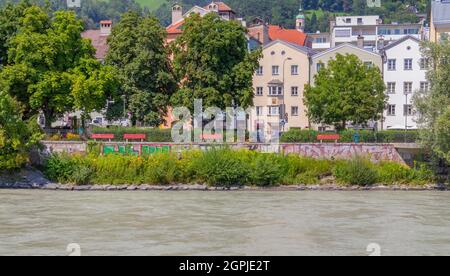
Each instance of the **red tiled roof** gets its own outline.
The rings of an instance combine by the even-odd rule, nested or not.
[[[93,47],[96,49],[96,55],[95,55],[97,59],[102,60],[104,59],[109,48],[107,44],[107,40],[108,36],[104,34],[102,34],[100,30],[87,30],[80,35],[84,38],[90,39]]]
[[[214,3],[219,6],[218,7],[219,12],[234,12],[228,5],[222,2],[218,2],[214,1],[211,3]],[[208,3],[208,5],[203,8],[208,9],[209,5]]]
[[[285,29],[278,26],[273,25],[269,25],[269,36],[271,40],[281,40],[296,44],[301,46],[305,46],[306,38],[307,38],[306,34],[302,32],[295,29]]]
[[[182,27],[184,23],[184,19],[183,19],[174,24],[169,25],[166,29],[167,33],[170,34],[181,34],[182,32],[181,26]]]

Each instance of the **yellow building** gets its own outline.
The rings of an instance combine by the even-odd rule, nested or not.
[[[268,137],[273,137],[278,131],[286,131],[292,128],[308,128],[308,119],[306,115],[306,109],[303,102],[303,93],[305,84],[309,83],[310,68],[309,63],[310,57],[313,53],[311,49],[301,46],[280,40],[276,40],[263,47],[263,57],[260,62],[260,66],[253,78],[253,85],[255,93],[254,101],[254,105],[249,117],[249,130],[254,133],[258,133],[261,141]]]
[[[450,34],[450,0],[432,0],[432,4],[430,24],[430,42],[436,42],[440,41],[442,34]]]

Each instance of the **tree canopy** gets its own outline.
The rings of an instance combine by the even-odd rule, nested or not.
[[[308,109],[307,114],[312,122],[332,125],[341,130],[346,128],[347,123],[360,124],[364,125],[371,120],[379,120],[385,105],[386,97],[384,93],[385,87],[379,68],[372,66],[368,67],[355,55],[345,55],[338,54],[335,59],[330,60],[327,66],[323,67],[314,78],[314,85],[306,85],[304,102]]]
[[[76,17],[75,13],[68,11],[58,11],[52,14],[42,7],[33,5],[25,9],[17,27],[17,31],[8,41],[8,59],[6,65],[0,73],[0,86],[11,96],[20,102],[24,108],[24,114],[27,119],[39,112],[44,113],[47,127],[56,119],[63,114],[77,108],[87,112],[104,107],[105,102],[101,102],[107,94],[113,92],[111,74],[107,73],[108,68],[102,67],[94,57],[95,50],[91,45],[90,41],[82,38],[83,23]],[[99,82],[94,86],[91,82]],[[83,103],[79,100],[82,95]]]
[[[173,97],[172,101],[175,106],[186,106],[192,110],[194,99],[203,99],[203,105],[209,107],[214,106],[223,109],[227,107],[238,106],[245,108],[253,104],[253,95],[252,80],[254,72],[257,69],[261,51],[249,52],[244,28],[237,22],[222,20],[215,14],[211,13],[202,17],[196,14],[191,15],[186,21],[183,34],[178,37],[173,46],[174,52],[174,67],[176,75],[181,87]]]
[[[414,103],[419,115],[419,119],[418,123],[421,128],[421,139],[424,144],[431,149],[438,157],[443,158],[450,162],[450,137],[449,135],[450,121],[450,43],[449,39],[445,39],[439,43],[435,43],[425,42],[422,48],[423,54],[428,61],[429,67],[427,74],[427,78],[430,84],[430,90],[418,91],[415,96]]]
[[[120,22],[115,25],[109,38],[108,43],[110,47],[105,62],[115,68],[121,84],[121,94],[125,96],[126,104],[126,110],[132,114],[132,121],[136,124],[144,124],[152,126],[157,126],[163,123],[167,110],[170,98],[176,88],[176,83],[172,72],[172,68],[169,56],[169,52],[165,44],[166,33],[164,29],[156,18],[151,16],[143,16],[136,12],[129,12],[124,14]]]

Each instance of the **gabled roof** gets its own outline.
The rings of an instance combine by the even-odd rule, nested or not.
[[[285,29],[279,26],[273,25],[269,25],[269,38],[272,40],[282,40],[302,46],[304,46],[306,41],[306,34],[298,30],[294,29]]]
[[[109,48],[107,41],[108,35],[103,34],[102,35],[101,30],[87,30],[83,32],[82,31],[81,35],[83,38],[90,39],[91,41],[92,46],[96,49],[96,53],[95,55],[98,60],[102,60],[104,59]]]
[[[363,52],[371,54],[378,57],[382,57],[378,53],[372,52],[358,47],[352,44],[346,43],[340,45],[318,53],[314,55],[313,54],[313,58],[317,58],[329,53],[339,50],[345,47],[349,47],[360,51]]]
[[[403,37],[400,39],[394,42],[393,42],[386,46],[381,49],[381,50],[385,51],[390,49],[408,40],[412,40],[418,43],[420,43],[420,40],[412,36],[408,35],[408,36]]]
[[[183,24],[184,26],[185,20],[183,19],[173,24],[169,25],[166,29],[167,33],[170,34],[181,34],[183,32],[182,29]]]
[[[450,24],[450,1],[448,0],[443,0],[437,1],[433,0],[432,3],[432,13],[433,23],[436,24]]]
[[[295,50],[299,51],[307,55],[314,55],[316,52],[310,48],[285,41],[281,40],[276,40],[267,44],[262,48],[265,49],[266,49],[276,44],[280,43]]]
[[[222,2],[218,2],[214,1],[204,7],[206,9],[208,9],[209,5],[214,3],[215,4],[218,6],[218,11],[221,12],[233,12],[234,14],[234,11],[226,4]]]

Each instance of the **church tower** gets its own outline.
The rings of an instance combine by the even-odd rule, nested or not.
[[[172,7],[172,24],[174,24],[182,19],[183,19],[183,11],[182,6],[177,3],[175,3]]]
[[[306,24],[305,15],[303,13],[302,5],[302,1],[300,1],[300,4],[299,13],[296,18],[296,29],[299,31],[304,32],[305,28],[305,22]]]

